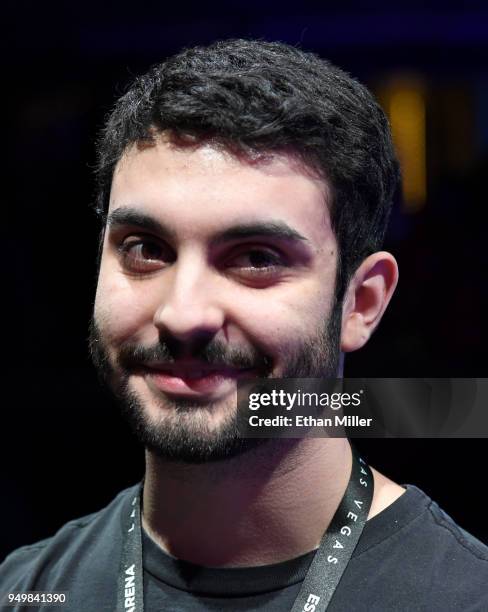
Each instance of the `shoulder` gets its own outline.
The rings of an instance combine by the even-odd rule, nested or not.
[[[417,580],[420,573],[424,571],[430,582],[429,590],[433,605],[439,606],[441,600],[445,610],[488,610],[488,547],[461,527],[435,502],[429,499],[426,512],[423,518],[424,523],[418,526],[418,537],[412,542],[412,559],[414,564],[418,558],[418,568],[414,568],[413,573]],[[413,546],[417,545],[417,550],[414,555]]]
[[[467,563],[472,563],[488,572],[488,546],[483,543],[456,523],[436,502],[432,500],[421,490],[410,485],[409,489],[414,492],[426,510],[418,516],[418,528],[419,537],[426,537],[431,544],[436,546],[432,550],[435,558],[444,560],[446,563],[463,560]]]
[[[450,566],[464,568],[476,568],[483,576],[486,585],[488,581],[488,546],[458,525],[437,503],[430,500],[428,507],[428,521],[431,525],[431,541],[442,554],[441,558],[446,570]]]
[[[102,510],[66,523],[51,537],[27,546],[22,547],[9,554],[0,566],[0,582],[9,589],[26,590],[39,590],[66,587],[76,565],[78,576],[81,570],[96,572],[103,560],[109,560],[119,545],[123,512],[127,502],[136,494],[138,484],[121,492]]]
[[[444,511],[421,490],[411,485],[407,485],[407,492],[371,520],[364,542],[359,544],[357,558],[371,580],[371,566],[375,567],[374,581],[376,593],[389,593],[391,598],[401,599],[404,605],[403,609],[430,610],[488,610],[488,547],[461,527]]]

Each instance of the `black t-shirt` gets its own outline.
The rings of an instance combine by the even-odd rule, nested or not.
[[[406,484],[407,491],[391,505],[366,523],[363,534],[330,604],[329,611],[381,611],[450,612],[488,611],[488,547],[463,530],[418,488]],[[32,591],[67,592],[67,603],[60,607],[44,606],[41,611],[115,612],[117,577],[121,553],[123,520],[136,487],[121,492],[104,510],[65,524],[55,536],[12,552],[0,567],[0,595],[15,591]],[[168,555],[143,531],[144,594],[146,611],[238,611],[282,612],[290,610],[313,557],[313,552],[283,563],[249,568],[205,568],[179,561]]]

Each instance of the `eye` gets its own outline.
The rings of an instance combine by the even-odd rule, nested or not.
[[[283,256],[277,252],[263,247],[254,247],[237,254],[230,259],[226,267],[236,274],[249,277],[266,277],[275,276],[281,272],[283,268],[287,266],[287,262]]]
[[[147,238],[126,239],[118,248],[120,254],[123,266],[133,272],[149,272],[163,268],[169,264],[174,262],[176,258],[169,247],[155,240]]]

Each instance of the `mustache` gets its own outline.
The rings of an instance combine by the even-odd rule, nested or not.
[[[183,358],[198,361],[203,364],[216,367],[229,368],[258,369],[264,372],[270,371],[272,362],[271,358],[254,348],[243,349],[236,347],[229,347],[216,340],[197,347],[188,347],[178,341],[162,340],[157,344],[150,347],[132,343],[127,343],[119,347],[118,358],[119,363],[125,370],[130,370],[156,362],[163,362],[167,364],[172,364]]]

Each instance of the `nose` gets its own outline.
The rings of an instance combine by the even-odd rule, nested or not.
[[[165,280],[167,284],[163,287],[161,302],[154,315],[154,324],[160,332],[185,342],[197,338],[214,336],[222,327],[225,320],[225,314],[223,306],[220,302],[216,285],[215,273],[193,257],[175,261]]]

